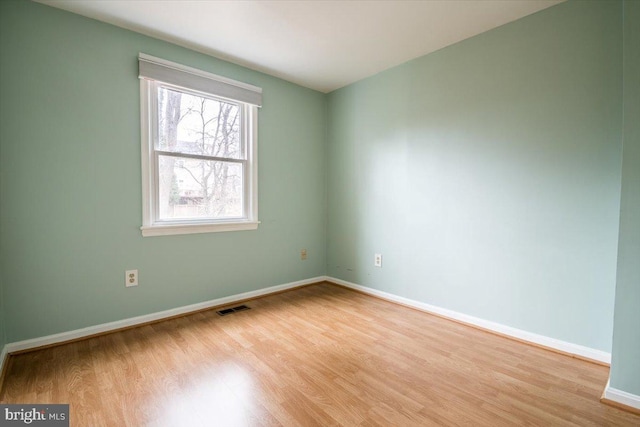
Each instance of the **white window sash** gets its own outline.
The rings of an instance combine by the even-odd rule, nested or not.
[[[143,215],[142,236],[149,236],[249,230],[257,229],[259,223],[258,218],[257,142],[257,110],[261,103],[262,90],[256,87],[146,55],[140,53],[141,132],[142,141],[141,148],[142,165]],[[193,92],[202,92],[215,98],[226,98],[232,101],[240,102],[242,121],[241,135],[242,141],[242,159],[210,157],[177,152],[166,152],[162,150],[156,150],[157,132],[157,87],[164,83],[186,93]],[[238,163],[243,164],[243,217],[221,219],[213,218],[181,220],[160,220],[158,209],[158,155],[168,155],[178,157]],[[158,70],[158,67],[150,68],[147,64],[152,63],[163,66],[172,73],[181,72],[191,80],[170,79],[170,73],[152,76],[151,70]],[[226,92],[217,92],[219,85],[202,86],[203,79],[211,80],[213,76],[213,81],[226,85]],[[239,94],[249,100],[239,99]],[[194,82],[199,86],[189,86]],[[189,78],[195,75],[198,79]]]

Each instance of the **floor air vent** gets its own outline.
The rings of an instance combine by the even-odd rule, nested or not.
[[[251,308],[245,305],[241,305],[235,307],[219,310],[215,312],[219,315],[223,316],[236,312],[241,311],[248,310]]]

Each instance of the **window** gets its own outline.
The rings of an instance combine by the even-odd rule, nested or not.
[[[257,110],[261,103],[262,89],[140,53],[139,66],[141,86],[143,222],[141,229],[143,236],[150,236],[257,229],[259,223],[257,216]]]

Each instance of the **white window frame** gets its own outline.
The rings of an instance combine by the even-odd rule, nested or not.
[[[141,126],[142,206],[143,215],[141,231],[143,236],[154,236],[232,231],[254,230],[258,228],[258,193],[257,166],[258,110],[261,100],[261,89],[253,86],[141,53],[139,57],[141,67],[140,73]],[[157,158],[165,152],[156,149],[157,131],[157,96],[159,86],[189,94],[230,101],[240,106],[242,119],[241,136],[247,158],[237,161],[244,164],[243,189],[243,216],[238,218],[210,219],[190,219],[160,220],[158,210],[158,183]],[[159,72],[143,71],[143,62],[159,69]],[[196,78],[196,84],[189,87],[189,78]],[[209,80],[211,89],[207,90]],[[157,75],[163,79],[158,81]]]

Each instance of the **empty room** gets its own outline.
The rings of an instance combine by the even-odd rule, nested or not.
[[[640,426],[640,0],[239,1],[143,0],[10,0],[0,2],[0,426],[460,426]]]

